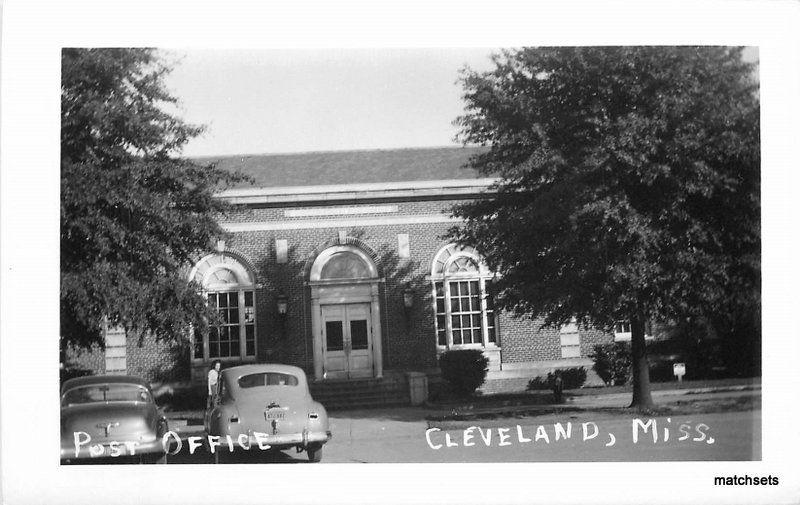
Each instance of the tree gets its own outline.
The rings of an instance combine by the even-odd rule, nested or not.
[[[103,321],[164,339],[179,340],[190,323],[203,327],[210,312],[196,285],[185,280],[185,266],[224,233],[215,219],[227,206],[212,194],[222,186],[241,180],[239,176],[176,157],[183,145],[203,129],[186,123],[164,110],[177,102],[164,87],[163,78],[170,68],[153,49],[69,49],[62,50],[61,119],[61,278],[60,306],[62,354],[67,344],[91,348],[93,343],[103,345],[101,327]]]
[[[457,119],[460,141],[491,146],[470,163],[486,175],[500,176],[496,195],[457,207],[455,213],[465,224],[451,229],[451,237],[476,247],[499,276],[496,286],[498,305],[519,315],[542,316],[546,325],[560,325],[575,317],[582,323],[609,329],[616,320],[629,320],[632,328],[633,406],[646,409],[652,405],[644,339],[645,321],[702,316],[757,305],[760,295],[759,105],[753,65],[742,60],[742,48],[712,47],[591,47],[583,48],[524,48],[493,55],[494,69],[480,73],[465,68],[460,80],[464,90],[465,114]]]

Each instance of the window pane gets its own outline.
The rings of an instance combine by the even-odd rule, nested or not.
[[[443,346],[447,345],[446,344],[446,332],[444,329],[440,329],[437,333],[437,341],[438,345]]]
[[[245,305],[247,307],[252,307],[253,305],[253,292],[251,291],[247,291],[244,293]]]
[[[218,305],[220,308],[224,308],[228,307],[228,300],[227,293],[219,293],[217,297]]]
[[[246,355],[249,356],[254,356],[255,354],[255,341],[253,340],[248,340],[246,343]]]
[[[445,296],[444,289],[444,284],[441,282],[436,282],[435,285],[436,296],[439,297],[443,297]]]
[[[452,327],[454,330],[458,328],[461,328],[461,323],[460,316],[452,316],[451,321]]]
[[[343,321],[326,321],[326,345],[327,351],[339,351],[343,350]]]
[[[488,337],[487,335],[487,337],[489,342],[494,343],[496,343],[495,327],[491,326],[487,328]]]
[[[469,283],[471,295],[472,294],[477,294],[479,291],[478,281],[472,281]]]
[[[230,355],[233,356],[240,356],[240,343],[238,339],[236,340],[232,340],[230,344]]]
[[[323,267],[320,275],[322,279],[341,279],[370,278],[370,269],[359,256],[351,252],[344,251],[334,254]]]
[[[355,350],[364,350],[368,349],[368,341],[367,320],[350,320],[351,341],[352,349]]]
[[[450,285],[450,293],[451,297],[455,296],[459,296],[460,293],[459,288],[459,283],[457,282],[451,282]]]
[[[471,297],[470,296],[471,310],[474,311],[480,311],[480,301],[479,296],[475,295]]]
[[[230,351],[230,343],[227,341],[223,342],[220,342],[220,356],[228,357],[231,356]]]
[[[459,298],[451,298],[451,312],[456,313],[460,312],[460,309]]]
[[[238,381],[239,386],[244,389],[247,388],[277,386],[296,386],[299,384],[299,380],[294,375],[269,372],[267,373],[252,374],[241,377]]]
[[[452,333],[453,335],[453,345],[458,345],[462,344],[461,331],[459,330],[454,329]]]
[[[209,305],[214,308],[217,307],[217,297],[216,293],[212,293],[208,295]]]

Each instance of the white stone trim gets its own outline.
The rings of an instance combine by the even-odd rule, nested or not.
[[[439,223],[454,223],[460,220],[444,214],[418,215],[392,216],[368,218],[351,218],[322,220],[282,221],[238,222],[226,222],[220,223],[223,229],[230,232],[271,231],[281,231],[301,229],[341,228],[371,226],[382,226]]]
[[[442,196],[462,197],[466,195],[483,193],[499,179],[495,178],[482,178],[480,179],[461,179],[351,184],[308,186],[291,186],[232,189],[219,192],[214,196],[227,200],[233,204],[261,204],[299,202],[357,200],[388,198],[404,198]]]
[[[361,206],[339,207],[320,207],[296,209],[288,209],[284,211],[284,216],[288,218],[299,217],[339,216],[343,215],[372,214],[389,213],[396,213],[399,209],[398,205],[384,205],[382,206]]]

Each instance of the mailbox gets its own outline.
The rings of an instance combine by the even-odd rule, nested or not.
[[[685,363],[674,363],[673,366],[673,372],[676,377],[677,377],[679,382],[681,382],[686,370]]]

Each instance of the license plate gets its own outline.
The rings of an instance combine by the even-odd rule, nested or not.
[[[284,419],[285,417],[285,412],[281,411],[273,411],[269,412],[270,411],[266,412],[266,419],[270,420],[273,419]]]

